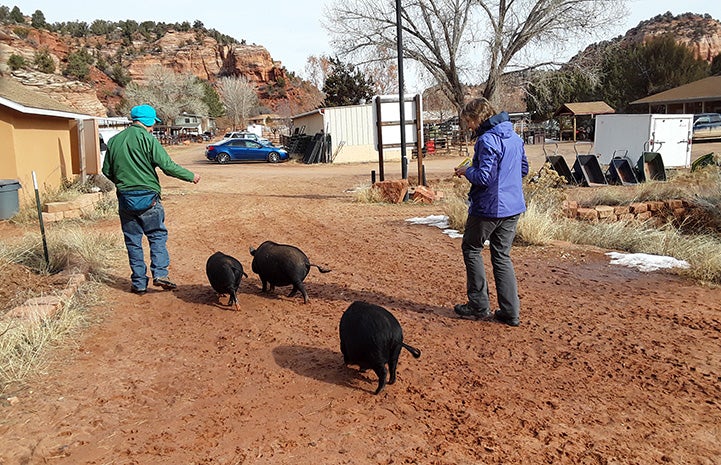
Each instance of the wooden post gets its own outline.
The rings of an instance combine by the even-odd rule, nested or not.
[[[381,100],[379,96],[376,100],[376,109],[377,119],[376,123],[377,127],[377,148],[379,155],[379,177],[380,181],[384,181],[384,170],[383,149],[382,128],[381,105]]]
[[[417,152],[418,174],[418,185],[425,185],[425,180],[423,166],[423,155],[422,150],[423,146],[422,133],[422,116],[421,107],[420,94],[415,94],[414,99],[416,110],[415,114],[416,132],[416,148]]]

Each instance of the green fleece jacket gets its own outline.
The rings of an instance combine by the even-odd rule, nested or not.
[[[102,170],[104,175],[115,184],[118,191],[152,190],[160,194],[161,190],[158,176],[155,169],[160,168],[165,174],[185,181],[192,182],[194,178],[194,174],[173,161],[157,139],[144,128],[137,125],[132,125],[111,138],[107,143],[107,150]]]

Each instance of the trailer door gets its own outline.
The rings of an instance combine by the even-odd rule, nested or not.
[[[651,151],[660,153],[665,167],[689,167],[691,158],[691,143],[692,115],[657,115],[653,118],[652,125],[652,139],[653,143],[650,150]]]

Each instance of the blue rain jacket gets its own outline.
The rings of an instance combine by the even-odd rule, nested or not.
[[[521,179],[528,174],[529,167],[522,139],[515,132],[507,112],[502,112],[481,123],[474,135],[476,139],[472,166],[468,167],[465,174],[472,186],[469,192],[469,215],[490,218],[505,218],[525,212],[526,208]]]

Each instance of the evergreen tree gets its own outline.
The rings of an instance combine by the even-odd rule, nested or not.
[[[84,48],[79,51],[70,53],[67,58],[67,64],[62,74],[67,77],[74,78],[78,80],[85,81],[89,75],[90,67],[94,62],[92,55]]]
[[[715,76],[720,75],[721,75],[721,54],[717,54],[713,59],[710,65],[710,74]]]
[[[671,34],[650,39],[644,44],[634,44],[627,47],[620,46],[609,49],[604,57],[603,70],[604,75],[600,89],[600,97],[618,111],[627,111],[632,109],[629,105],[632,101],[698,80],[709,76],[709,66],[707,62],[695,58],[691,49],[677,42]]]
[[[36,69],[42,73],[51,74],[55,72],[55,63],[50,54],[47,48],[35,52],[34,59],[33,63]]]
[[[48,28],[45,17],[41,10],[36,10],[31,17],[31,26],[35,28],[42,29]]]
[[[322,90],[325,96],[324,106],[329,107],[359,104],[370,100],[373,95],[373,82],[365,76],[351,64],[343,63],[338,57],[330,59],[331,69],[326,79]]]
[[[9,15],[9,19],[11,23],[20,24],[21,24],[25,23],[25,19],[24,16],[21,11],[17,6],[14,6]]]
[[[198,81],[203,87],[204,94],[203,101],[208,106],[208,116],[216,118],[223,116],[225,112],[223,104],[218,93],[208,81],[198,79]]]

